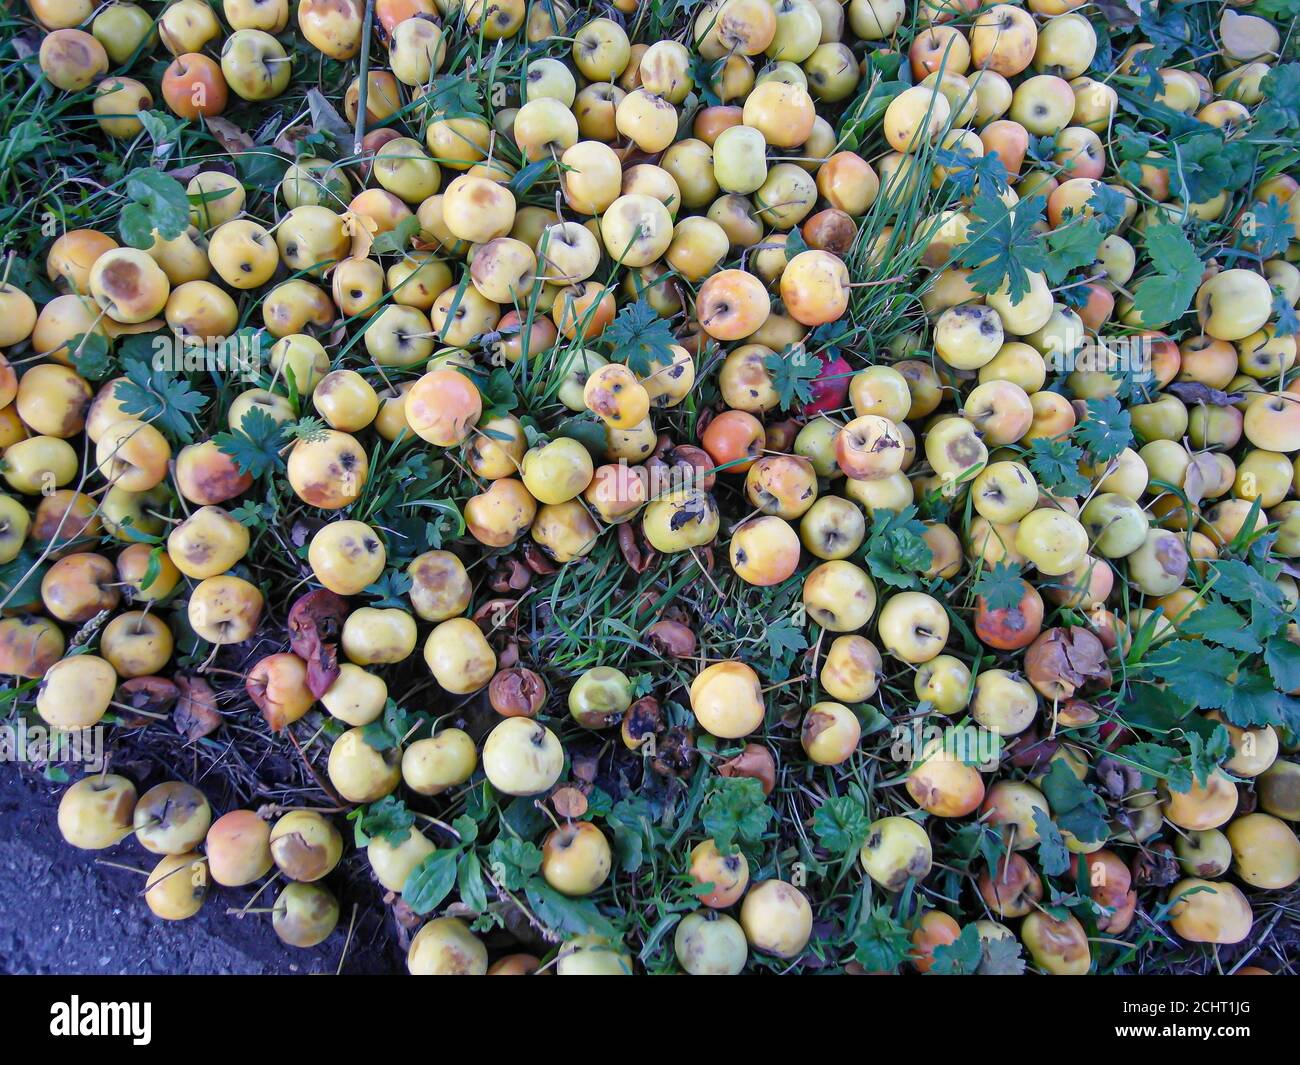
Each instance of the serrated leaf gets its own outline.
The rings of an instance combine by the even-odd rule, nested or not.
[[[868,833],[870,822],[863,804],[850,796],[841,796],[826,800],[814,811],[813,830],[823,847],[837,854],[843,855],[860,847]]]
[[[668,322],[659,316],[647,299],[642,298],[621,308],[614,320],[602,334],[600,340],[609,346],[611,361],[622,362],[639,378],[644,378],[653,372],[656,364],[663,365],[671,363],[673,356],[671,349],[676,341]]]
[[[982,599],[990,610],[1006,610],[1016,606],[1025,595],[1022,566],[1018,563],[1000,561],[985,567],[973,586],[974,593]]]
[[[1043,871],[1050,876],[1058,876],[1064,874],[1071,866],[1071,856],[1059,829],[1047,812],[1038,807],[1034,807],[1032,812],[1034,825],[1039,839],[1038,847],[1039,861]]]

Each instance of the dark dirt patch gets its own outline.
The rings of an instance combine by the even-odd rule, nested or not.
[[[147,869],[157,860],[132,841],[103,852],[82,852],[65,844],[56,830],[56,808],[63,787],[11,764],[0,765],[0,972],[15,974],[257,974],[334,973],[340,964],[354,901],[358,904],[357,924],[342,968],[345,973],[396,973],[405,968],[377,889],[362,880],[366,856],[351,851],[327,883],[341,896],[341,926],[320,946],[306,951],[284,946],[273,931],[267,914],[236,917],[225,910],[244,905],[255,889],[220,889],[212,892],[194,919],[169,923],[152,917],[141,896],[142,877],[97,863],[98,858]],[[274,886],[262,894],[256,905],[267,905],[274,897]]]

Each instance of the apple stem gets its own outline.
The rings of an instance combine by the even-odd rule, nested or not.
[[[689,551],[697,566],[708,582],[720,599],[724,599],[725,597],[707,569],[703,564],[695,548],[691,547]]]
[[[416,811],[412,811],[414,816],[431,824],[443,830],[458,840],[462,839],[460,833],[449,824],[432,816]]]
[[[534,801],[534,806],[543,813],[554,826],[556,830],[560,830],[561,826],[551,809],[541,800],[538,799]]]
[[[111,699],[109,706],[129,714],[142,716],[156,720],[164,721],[169,719],[167,715],[157,713],[135,708],[123,703]]]
[[[113,868],[147,877],[149,875],[148,871],[127,864],[104,859],[95,859],[95,864]]]

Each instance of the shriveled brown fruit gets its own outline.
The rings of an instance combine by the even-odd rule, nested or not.
[[[662,776],[684,777],[690,774],[698,758],[698,754],[694,745],[694,738],[686,728],[679,726],[667,730],[656,746],[656,755],[651,763],[653,771]]]
[[[1076,691],[1085,687],[1108,688],[1113,676],[1107,662],[1105,648],[1096,635],[1081,626],[1052,628],[1042,633],[1025,652],[1025,673],[1033,687],[1048,700],[1060,700],[1074,696]]]
[[[646,633],[647,640],[652,648],[666,656],[683,659],[694,657],[697,646],[696,636],[692,629],[684,623],[672,620],[661,620],[652,625]]]
[[[645,572],[655,561],[657,554],[650,546],[638,528],[634,527],[634,523],[626,522],[618,526],[617,536],[620,550],[629,569],[638,574]]]
[[[544,679],[534,671],[521,667],[500,670],[493,676],[488,689],[489,701],[496,712],[505,717],[525,716],[534,718],[546,703],[547,689]]]
[[[1182,873],[1171,843],[1165,842],[1157,842],[1134,853],[1130,863],[1130,870],[1134,887],[1141,889],[1167,886],[1181,878]]]
[[[337,661],[337,647],[343,624],[349,613],[348,605],[342,597],[326,589],[316,589],[300,597],[289,611],[287,622],[291,650],[307,663],[307,685],[313,696],[320,698],[336,680],[340,672]]]
[[[651,696],[646,696],[633,702],[625,714],[620,726],[621,737],[626,747],[631,750],[637,750],[652,736],[656,735],[663,727],[662,711],[658,700]]]

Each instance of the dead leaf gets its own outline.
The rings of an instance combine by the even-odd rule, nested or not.
[[[310,127],[304,124],[299,124],[283,130],[273,141],[273,147],[292,158],[296,158],[298,154],[298,144],[313,133]]]
[[[1208,488],[1218,484],[1220,473],[1219,467],[1213,455],[1207,452],[1202,452],[1192,456],[1184,476],[1183,491],[1194,507],[1202,501]]]
[[[344,231],[352,237],[350,256],[357,258],[365,258],[369,256],[378,228],[378,222],[373,218],[347,210],[342,215]]]
[[[588,808],[588,800],[581,790],[573,786],[566,786],[557,789],[551,796],[551,804],[556,813],[562,818],[571,819],[581,818]]]
[[[227,152],[233,156],[252,150],[255,146],[253,140],[243,129],[226,119],[214,116],[206,119],[207,128]]]
[[[1228,406],[1241,399],[1244,394],[1239,392],[1228,392],[1208,386],[1199,382],[1174,382],[1166,386],[1165,391],[1175,395],[1186,404],[1195,404],[1204,403],[1215,406]]]
[[[209,684],[200,678],[177,672],[172,679],[180,692],[173,713],[173,722],[179,732],[190,742],[195,742],[199,739],[210,734],[220,727],[221,717],[218,711],[215,692]]]
[[[344,141],[352,136],[353,130],[330,101],[317,88],[312,88],[307,91],[306,97],[309,107],[313,128],[319,132],[324,132]]]
[[[761,784],[765,795],[770,795],[775,788],[776,778],[776,770],[774,757],[766,747],[756,743],[749,743],[739,754],[718,766],[718,772],[725,777],[746,777],[758,780]]]
[[[123,711],[123,725],[131,728],[147,726],[155,721],[154,715],[164,716],[169,712],[181,692],[176,684],[166,678],[155,676],[143,676],[128,679],[119,686],[115,698],[115,703],[142,711],[141,715],[130,715]]]

